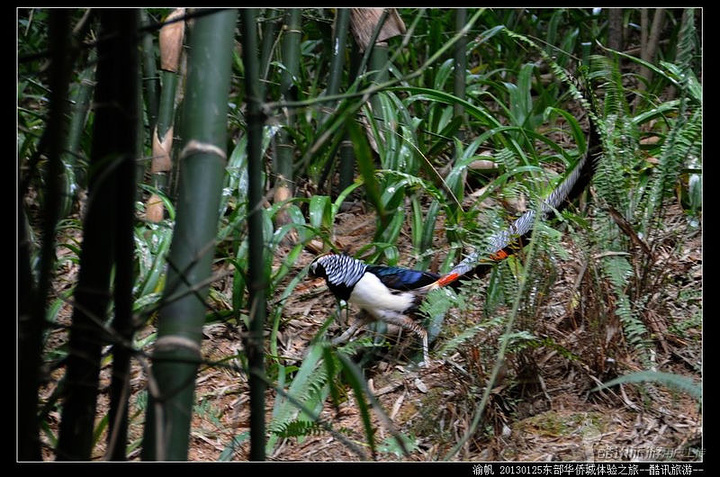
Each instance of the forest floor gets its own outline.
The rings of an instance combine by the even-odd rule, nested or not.
[[[507,357],[488,399],[479,428],[449,459],[469,462],[502,461],[703,461],[702,403],[687,393],[654,383],[626,384],[601,391],[590,391],[608,378],[643,369],[627,345],[615,348],[614,360],[599,352],[567,358],[559,349],[587,354],[594,341],[590,324],[576,321],[568,306],[580,266],[569,244],[570,260],[560,269],[543,308],[542,322],[533,331],[548,338],[558,346],[539,346]],[[434,461],[444,459],[471,426],[495,361],[499,332],[479,334],[441,357],[436,352],[446,342],[483,318],[480,306],[456,316],[448,316],[441,334],[431,348],[431,364],[419,368],[411,358],[417,356],[418,346],[414,337],[404,336],[388,352],[363,368],[381,409],[372,410],[377,450],[374,459],[381,461]],[[191,461],[248,460],[250,443],[245,439],[234,449],[229,444],[249,431],[249,401],[247,376],[234,366],[202,366],[198,375],[189,456]],[[333,434],[321,430],[306,436],[279,439],[268,461],[356,461],[371,457],[362,416],[350,390],[336,408],[328,399],[320,416],[364,452],[364,458]],[[693,302],[680,302],[655,321],[662,324],[651,354],[655,369],[701,381],[702,355],[702,304],[700,298]],[[310,342],[337,305],[321,281],[304,280],[286,305],[278,337],[279,353],[299,367]],[[698,231],[681,245],[682,252],[672,258],[673,273],[687,277],[675,284],[677,296],[688,290],[699,295],[702,285],[702,235]],[[206,325],[202,356],[209,362],[226,362],[243,348],[240,331],[226,322]],[[136,361],[132,378],[130,442],[130,459],[139,460],[146,399],[146,370]],[[338,215],[336,242],[351,245],[371,242],[375,225],[374,214],[356,209]],[[106,414],[110,365],[103,369],[98,419]],[[54,391],[62,371],[56,371],[40,396],[45,399]],[[407,455],[400,452],[392,437],[396,432],[406,437]],[[298,274],[312,259],[313,255],[305,251],[294,266]],[[268,389],[266,410],[269,421],[277,393]],[[102,459],[104,445],[100,438],[94,458]],[[343,330],[335,322],[327,331],[334,336]],[[61,344],[66,340],[59,332],[49,346]],[[154,331],[150,325],[138,334],[140,339]],[[51,443],[46,442],[45,458],[52,459]],[[50,413],[50,425],[55,428],[59,414]],[[62,280],[72,281],[75,271],[70,270]],[[681,210],[677,211],[678,224],[683,221]],[[436,237],[445,236],[440,226]]]

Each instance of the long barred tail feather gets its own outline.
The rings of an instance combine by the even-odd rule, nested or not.
[[[460,262],[448,273],[439,277],[431,273],[393,267],[379,267],[370,265],[343,254],[330,254],[316,258],[310,270],[313,275],[324,276],[334,294],[343,299],[347,299],[354,285],[366,271],[371,271],[387,286],[396,290],[413,290],[420,297],[432,289],[452,285],[464,278],[481,275],[490,270],[493,264],[504,259],[520,250],[529,240],[536,218],[537,211],[533,209],[525,212],[508,227],[492,236],[484,249],[477,249]],[[586,153],[560,183],[541,204],[539,211],[543,219],[555,212],[563,209],[580,195],[587,186],[595,173],[602,155],[602,147],[597,114],[598,108],[592,92],[581,86],[576,86],[574,91],[581,96],[580,89],[590,93],[590,101],[581,101],[588,110],[589,124],[589,134]],[[564,79],[574,79],[565,74]]]
[[[487,247],[483,250],[477,250],[471,253],[449,272],[438,280],[433,288],[450,285],[460,279],[473,275],[479,275],[489,270],[492,264],[507,258],[528,242],[536,217],[536,209],[527,211],[518,218],[506,229],[496,234],[489,239]],[[596,171],[602,155],[601,140],[595,122],[594,110],[590,115],[590,126],[587,152],[574,168],[543,202],[540,209],[543,219],[556,211],[560,211],[580,195],[587,186]]]

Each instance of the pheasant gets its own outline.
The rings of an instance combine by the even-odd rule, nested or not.
[[[422,341],[423,363],[429,363],[428,346],[428,334],[416,316],[420,304],[429,291],[456,283],[460,280],[489,270],[491,266],[516,252],[529,238],[536,216],[536,209],[525,212],[506,229],[492,236],[484,250],[475,250],[446,274],[440,275],[430,272],[399,267],[367,264],[344,253],[327,253],[316,257],[309,267],[309,276],[324,278],[329,289],[338,300],[342,300],[360,309],[360,314],[348,329],[335,342],[344,341],[366,322],[378,320],[414,332]],[[599,160],[602,156],[599,137],[591,118],[587,153],[543,202],[539,211],[544,218],[566,206],[585,189],[596,170]]]
[[[311,276],[325,278],[328,287],[338,300],[343,300],[360,308],[360,314],[347,330],[335,342],[341,342],[348,338],[367,321],[378,320],[415,332],[422,339],[424,364],[429,362],[427,332],[415,318],[418,307],[426,293],[440,285],[441,276],[434,273],[406,268],[367,264],[346,254],[329,253],[317,257],[310,265],[309,272]]]

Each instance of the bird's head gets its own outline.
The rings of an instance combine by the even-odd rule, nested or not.
[[[309,276],[313,278],[324,278],[330,286],[336,285],[353,286],[361,277],[365,270],[366,266],[364,262],[360,261],[345,253],[339,253],[330,252],[317,256],[310,265],[308,271]]]
[[[311,278],[327,278],[327,273],[325,267],[325,263],[330,255],[335,255],[331,252],[317,256],[312,262],[309,267],[308,273]]]

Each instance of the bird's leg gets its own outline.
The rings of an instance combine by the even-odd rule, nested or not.
[[[339,336],[333,339],[331,342],[332,345],[337,345],[348,341],[356,331],[367,323],[367,316],[363,309],[361,310],[353,321],[348,329]]]
[[[423,351],[423,361],[419,364],[421,367],[430,363],[429,356],[428,334],[426,330],[414,320],[412,318],[405,315],[388,315],[390,314],[381,317],[382,321],[404,328],[413,332],[421,338]]]

